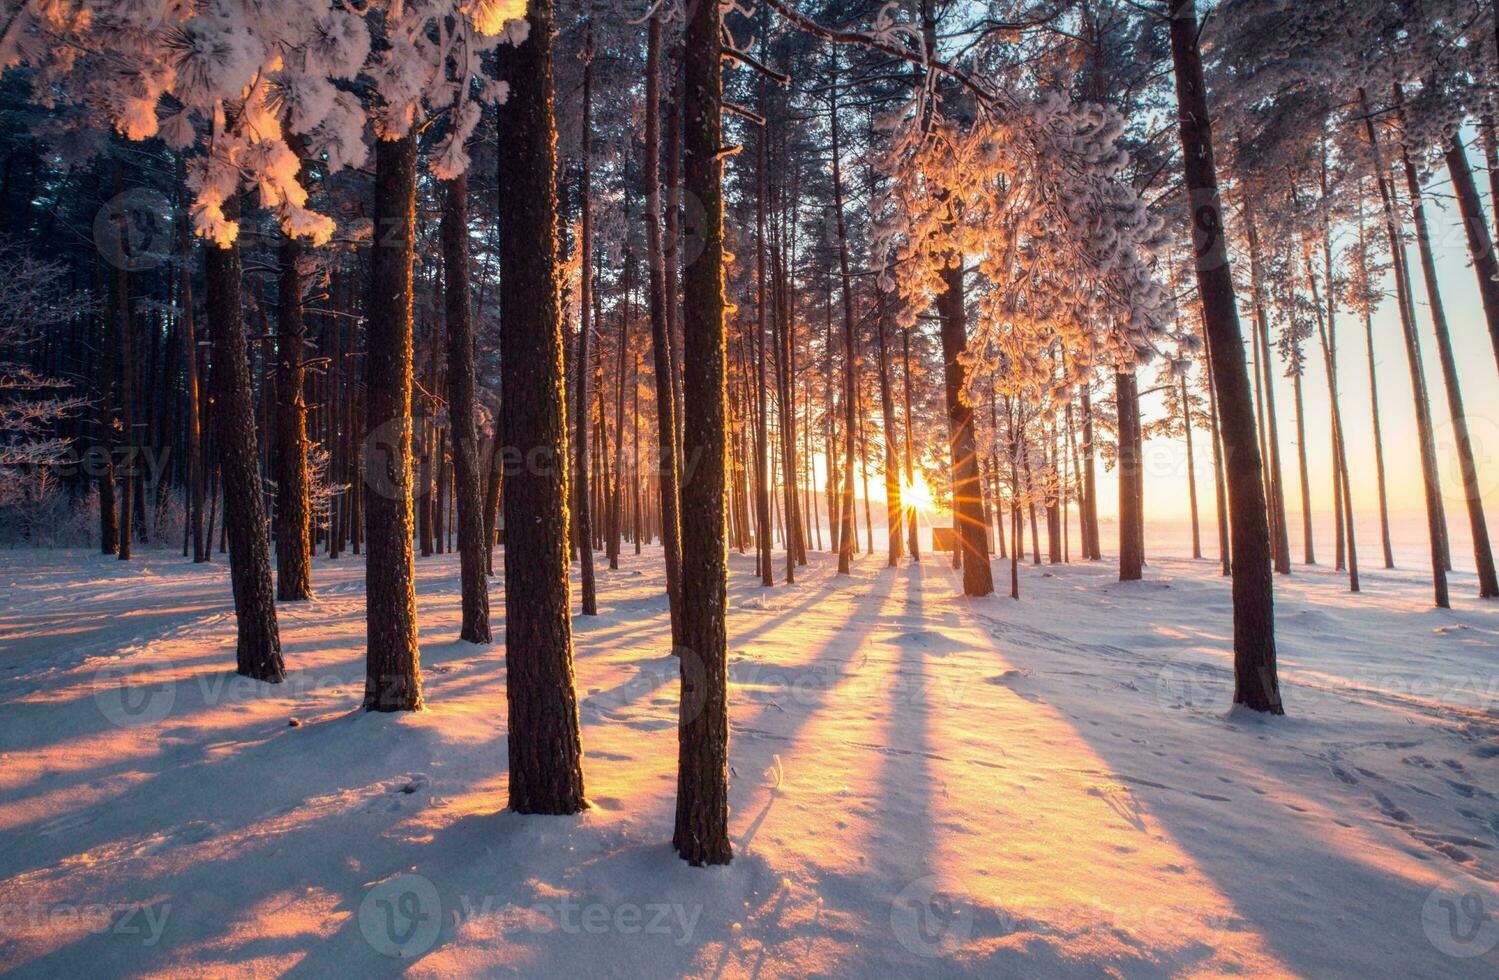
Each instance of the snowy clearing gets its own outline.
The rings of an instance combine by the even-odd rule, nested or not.
[[[1330,571],[1301,569],[1276,584],[1286,718],[1268,720],[1228,712],[1230,593],[1214,562],[1154,559],[1144,582],[1120,585],[1110,562],[1022,569],[1024,599],[962,600],[945,560],[887,570],[882,556],[864,556],[845,580],[820,553],[794,586],[760,589],[745,556],[731,559],[732,866],[693,870],[671,853],[678,701],[657,552],[600,572],[600,617],[574,619],[590,811],[578,817],[521,817],[505,811],[504,647],[457,643],[457,556],[417,564],[427,711],[390,715],[363,714],[363,564],[318,561],[314,602],[280,606],[289,682],[277,688],[234,677],[228,571],[154,553],[127,565],[85,552],[9,552],[0,557],[0,830],[0,969],[50,975],[613,975],[1156,975],[1479,976],[1499,970],[1499,922],[1459,928],[1474,899],[1499,908],[1499,610],[1472,602],[1470,577],[1456,577],[1457,609],[1433,610],[1420,572],[1370,572],[1357,600]]]

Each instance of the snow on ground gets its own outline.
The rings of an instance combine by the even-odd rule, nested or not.
[[[456,642],[458,570],[452,555],[417,563],[427,711],[397,716],[362,713],[363,579],[358,559],[315,564],[316,600],[280,607],[289,682],[277,688],[235,678],[227,571],[157,552],[127,565],[80,551],[0,554],[0,969],[27,975],[610,975],[1157,975],[1478,976],[1499,971],[1499,606],[1478,604],[1470,576],[1455,578],[1456,609],[1433,611],[1420,573],[1367,571],[1363,596],[1349,596],[1331,571],[1302,569],[1276,584],[1288,717],[1268,720],[1229,711],[1230,595],[1215,563],[1155,558],[1143,583],[1117,584],[1110,563],[1022,569],[1024,599],[963,600],[943,560],[891,570],[867,556],[846,579],[820,554],[792,586],[760,589],[747,557],[732,556],[732,819],[736,858],[729,868],[690,869],[671,854],[676,695],[658,551],[600,570],[600,616],[575,621],[590,812],[571,818],[507,814],[503,647]]]

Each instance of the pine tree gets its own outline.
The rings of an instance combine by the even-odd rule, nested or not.
[[[277,598],[283,601],[309,599],[311,594],[311,520],[307,463],[309,448],[306,426],[304,351],[303,284],[299,266],[304,248],[295,236],[283,236],[278,252],[279,280],[277,323],[275,476],[276,480],[276,534]],[[299,172],[305,170],[303,140],[292,135],[290,145],[299,162]]]
[[[274,597],[260,474],[248,354],[241,305],[241,263],[238,243],[205,246],[208,324],[213,353],[209,390],[219,469],[224,490],[223,529],[230,542],[229,561],[237,624],[237,673],[277,684],[285,678]],[[238,197],[226,201],[225,214],[229,221],[238,218]]]
[[[552,87],[553,1],[529,0],[529,39],[501,58],[512,92],[499,113],[499,205],[505,233],[500,240],[500,357],[505,466],[503,479],[506,657],[510,807],[519,813],[577,813],[586,806],[576,692],[573,674],[568,571],[569,492],[562,321],[558,285],[556,153]]]
[[[412,424],[413,352],[412,311],[417,147],[414,133],[400,138],[379,140],[376,149],[374,241],[371,248],[365,367],[365,503],[367,630],[365,710],[390,711],[417,710],[423,705],[414,589]]]
[[[689,9],[684,48],[685,67],[683,139],[685,189],[702,204],[702,254],[684,270],[683,335],[684,339],[683,452],[694,464],[684,474],[682,493],[682,640],[677,803],[673,844],[683,859],[694,866],[730,863],[733,854],[728,829],[728,746],[729,732],[726,615],[725,491],[726,420],[723,254],[721,9],[717,3],[700,3]]]
[[[680,645],[681,590],[680,585],[680,531],[678,461],[676,437],[678,410],[672,383],[673,367],[669,308],[675,305],[675,295],[667,271],[662,232],[661,162],[660,158],[662,13],[658,7],[652,14],[648,31],[646,95],[645,161],[641,175],[646,182],[647,242],[649,273],[649,310],[656,405],[659,462],[657,476],[662,540],[673,646]]]
[[[573,487],[574,522],[577,532],[576,546],[580,562],[581,610],[584,615],[597,615],[597,605],[594,560],[593,510],[590,489],[590,431],[591,427],[590,384],[594,372],[590,351],[595,324],[594,289],[591,172],[593,44],[590,24],[584,38],[581,137],[581,158],[578,176],[581,213],[579,327],[574,363],[576,386],[573,410],[575,427],[573,445],[575,476]]]
[[[459,639],[480,644],[491,642],[488,588],[485,569],[487,532],[483,494],[482,454],[476,426],[474,328],[470,300],[468,201],[468,177],[462,174],[444,183],[441,234],[443,250],[449,403],[460,564],[462,620]]]
[[[1211,120],[1201,62],[1195,0],[1170,0],[1170,27],[1185,181],[1191,198],[1198,284],[1206,329],[1213,351],[1212,366],[1218,398],[1232,525],[1235,677],[1234,702],[1264,713],[1283,714],[1277,677],[1269,528],[1267,521],[1262,470],[1233,283],[1230,272],[1213,154]]]

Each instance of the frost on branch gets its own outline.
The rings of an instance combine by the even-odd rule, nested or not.
[[[11,359],[52,327],[88,311],[87,301],[57,286],[67,278],[61,266],[37,260],[10,249],[0,249],[0,506],[22,492],[26,471],[54,462],[68,448],[68,441],[54,435],[55,424],[82,409],[88,401],[75,395],[66,381],[44,376]]]
[[[481,54],[501,43],[521,43],[526,37],[525,0],[377,0],[359,5],[338,0],[208,0],[194,5],[168,0],[98,3],[53,0],[22,5],[0,34],[0,68],[23,63],[33,68],[36,93],[84,107],[68,119],[80,131],[106,124],[131,141],[159,137],[176,150],[201,150],[193,165],[193,230],[222,247],[237,237],[237,224],[224,219],[223,204],[242,188],[254,188],[288,234],[322,245],[334,234],[333,220],[310,209],[288,133],[306,137],[307,152],[323,159],[329,172],[365,164],[371,137],[396,138],[441,112],[451,115],[431,159],[433,172],[448,179],[469,166],[464,146],[481,116],[480,105],[504,100],[506,87],[481,73]]]
[[[1123,365],[1150,358],[1167,332],[1167,295],[1153,279],[1149,261],[1160,226],[1121,174],[1129,159],[1117,144],[1123,123],[1111,108],[1073,102],[1052,91],[1030,96],[1017,88],[1003,93],[1004,112],[985,106],[963,106],[964,117],[945,113],[941,99],[919,97],[881,122],[892,142],[877,164],[890,176],[890,199],[878,218],[876,238],[882,286],[900,298],[900,322],[908,329],[944,289],[942,271],[954,262],[979,271],[970,294],[976,306],[966,359],[970,392],[992,382],[1003,392],[1041,401],[1064,400],[1080,379],[1105,360]]]

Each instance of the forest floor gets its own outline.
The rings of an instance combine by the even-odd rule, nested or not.
[[[944,560],[887,569],[881,556],[863,556],[847,579],[820,553],[792,586],[760,589],[747,556],[731,558],[732,866],[692,870],[670,850],[676,765],[676,682],[657,550],[599,571],[599,616],[574,620],[590,811],[575,817],[523,817],[506,811],[505,647],[459,643],[456,557],[417,562],[426,711],[400,715],[363,714],[364,571],[359,558],[315,562],[316,599],[279,608],[289,681],[277,688],[235,678],[227,569],[148,551],[128,565],[83,552],[0,553],[0,969],[32,975],[310,976],[528,974],[571,976],[917,975],[1058,976],[1264,975],[1469,977],[1499,973],[1499,606],[1478,604],[1471,575],[1454,577],[1455,609],[1435,611],[1420,573],[1369,571],[1357,597],[1329,569],[1300,569],[1276,585],[1286,718],[1268,719],[1230,711],[1230,592],[1215,562],[1154,558],[1143,582],[1120,585],[1110,562],[1021,569],[1023,599],[963,600]]]

